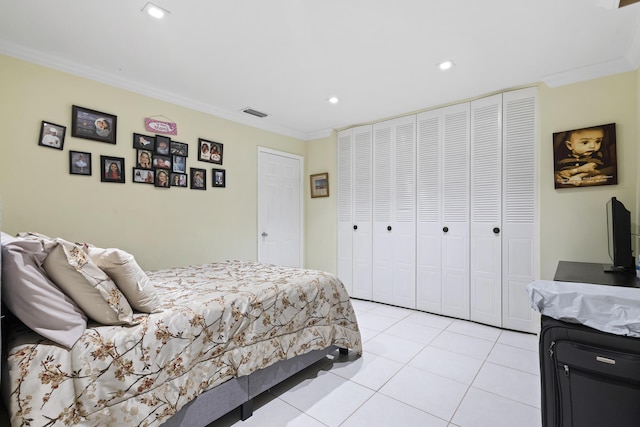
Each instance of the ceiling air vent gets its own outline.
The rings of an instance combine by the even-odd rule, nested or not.
[[[245,113],[261,118],[267,117],[268,115],[268,114],[255,110],[251,108],[246,108],[242,110]]]

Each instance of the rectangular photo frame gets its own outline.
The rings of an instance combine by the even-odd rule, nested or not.
[[[190,168],[190,181],[191,185],[190,188],[196,190],[206,190],[206,169]]]
[[[207,140],[200,138],[198,141],[198,160],[217,164],[222,165],[223,161],[223,144],[216,142]]]
[[[318,174],[314,174],[310,176],[310,180],[311,198],[328,197],[329,195],[329,184],[328,173],[320,173]]]
[[[149,184],[152,185],[154,184],[154,180],[155,178],[153,169],[149,169],[141,168],[134,167],[132,171],[133,181],[135,183]]]
[[[154,156],[152,150],[136,149],[136,168],[145,169],[153,169],[153,160]]]
[[[125,183],[125,159],[121,157],[116,157],[101,155],[100,158],[100,170],[101,182],[106,182]]]
[[[133,148],[140,150],[147,150],[155,153],[155,138],[156,137],[137,133],[133,133]]]
[[[170,153],[173,155],[188,157],[188,144],[180,142],[175,141],[171,141],[170,147]]]
[[[222,188],[226,187],[226,171],[223,169],[212,169],[212,187],[215,187]]]
[[[155,154],[153,157],[153,163],[152,163],[154,168],[157,168],[170,170],[172,167],[171,157],[167,155],[163,155]]]
[[[171,139],[168,137],[160,135],[155,135],[155,153],[161,155],[167,156],[170,155],[171,145]]]
[[[605,185],[614,185],[618,183],[616,147],[616,134],[615,123],[606,124],[552,133],[553,134],[554,178],[555,189],[566,188],[587,187]]]
[[[171,173],[171,186],[174,187],[187,187],[188,175],[185,173]]]
[[[73,151],[69,150],[69,156],[70,174],[92,176],[91,163],[91,153],[87,152]]]
[[[72,136],[75,137],[113,144],[116,144],[117,122],[117,116],[110,114],[78,106],[72,105]]]
[[[66,128],[65,126],[59,125],[46,121],[42,121],[40,129],[40,133],[38,145],[42,146],[56,149],[63,150]]]
[[[164,188],[168,188],[171,186],[170,179],[170,174],[169,170],[165,169],[156,169],[154,170],[155,174],[154,185],[157,187]]]
[[[173,155],[172,158],[173,161],[172,166],[172,171],[175,173],[186,173],[186,157],[177,155]]]

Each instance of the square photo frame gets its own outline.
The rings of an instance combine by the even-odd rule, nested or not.
[[[198,160],[217,164],[222,165],[223,161],[223,144],[216,142],[207,140],[200,138],[198,148]]]
[[[150,169],[138,168],[134,167],[132,171],[133,175],[133,182],[136,183],[148,184],[153,185],[155,178],[154,174],[154,170]]]
[[[125,159],[121,157],[114,157],[102,155],[100,157],[100,168],[101,182],[106,182],[125,183]]]
[[[206,169],[190,168],[190,177],[191,189],[200,190],[206,190]]]
[[[66,128],[65,126],[59,125],[46,121],[42,121],[40,129],[40,133],[38,145],[42,146],[56,149],[63,150]]]
[[[171,186],[170,181],[170,174],[169,170],[165,169],[155,169],[155,174],[154,185],[157,187],[165,188],[169,188]]]
[[[310,176],[310,182],[311,198],[325,197],[329,197],[329,184],[328,173],[318,173]]]
[[[186,157],[188,156],[188,144],[175,141],[171,141],[170,146],[170,153],[173,155],[181,156]]]
[[[153,157],[153,163],[152,163],[154,168],[166,169],[170,170],[172,165],[171,158],[170,156],[161,155],[155,154]]]
[[[91,163],[91,153],[87,152],[69,151],[70,170],[70,174],[92,176]]]
[[[155,153],[155,137],[141,134],[137,133],[133,133],[133,148],[140,150],[147,150]]]
[[[116,144],[117,116],[86,108],[72,105],[72,136],[75,137],[113,144]]]
[[[616,148],[616,130],[615,123],[599,125],[553,133],[554,177],[554,184],[556,189],[567,188],[575,188],[618,184],[618,178]]]
[[[174,187],[185,187],[186,189],[187,185],[188,175],[185,173],[171,173],[171,186]]]
[[[212,169],[212,187],[215,187],[222,188],[226,187],[226,171],[223,169]]]
[[[171,139],[168,137],[160,135],[155,135],[155,153],[161,155],[166,156],[170,155],[171,145]]]

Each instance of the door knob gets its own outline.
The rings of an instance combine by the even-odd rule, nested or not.
[[[262,235],[262,237],[267,237],[268,235],[268,233],[264,232],[260,235]]]
[[[354,230],[357,230],[358,228],[357,224],[356,226],[355,224],[353,227]]]
[[[387,226],[387,231],[391,231],[392,229],[392,227],[391,226]]]
[[[449,230],[447,226],[446,226],[442,228],[443,232],[447,233]]]
[[[500,230],[498,227],[494,227],[493,230],[494,233],[497,234],[501,231]]]

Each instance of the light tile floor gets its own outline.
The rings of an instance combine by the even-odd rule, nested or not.
[[[342,356],[335,353],[254,399],[254,415],[244,422],[239,420],[239,411],[234,411],[208,427],[272,427],[289,426],[311,427],[320,426],[365,427],[389,426],[408,427],[541,427],[538,340],[537,335],[514,332],[461,320],[360,300],[352,300],[361,330],[364,350],[362,357],[357,358],[352,354]]]

